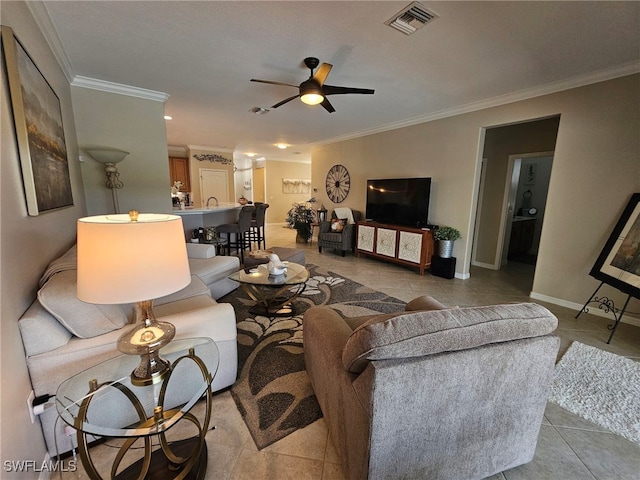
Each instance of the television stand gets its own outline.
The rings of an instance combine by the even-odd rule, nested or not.
[[[395,263],[418,268],[420,275],[423,275],[426,268],[430,267],[434,249],[434,241],[432,233],[429,229],[424,229],[366,221],[357,222],[356,245],[356,256],[365,255]]]

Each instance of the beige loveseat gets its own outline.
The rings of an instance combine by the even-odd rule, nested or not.
[[[133,305],[95,305],[82,302],[76,296],[76,255],[74,246],[62,256],[51,263],[41,279],[37,299],[18,321],[26,355],[27,364],[35,396],[54,395],[62,382],[73,375],[121,353],[116,349],[116,341],[133,317]],[[192,245],[188,249],[192,278],[190,285],[178,292],[154,301],[154,311],[158,319],[171,322],[176,328],[176,338],[208,337],[213,339],[218,347],[220,360],[212,385],[213,392],[233,385],[237,376],[237,351],[235,314],[231,304],[217,303],[212,297],[212,291],[220,297],[238,285],[225,277],[240,268],[236,257],[212,257],[208,245]],[[50,457],[67,452],[75,445],[75,437],[64,435],[64,422],[57,420],[56,406],[50,405],[39,417]]]
[[[408,303],[407,312],[345,319],[327,306],[308,309],[303,318],[304,349],[306,368],[326,421],[334,444],[350,480],[379,479],[479,480],[532,460],[553,374],[560,339],[552,334],[558,321],[547,309],[535,304],[520,304],[448,309],[429,297],[422,297]]]

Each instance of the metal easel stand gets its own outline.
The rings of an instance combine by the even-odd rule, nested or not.
[[[630,300],[631,296],[629,294],[621,310],[616,308],[613,300],[606,296],[600,297],[596,296],[599,290],[605,282],[601,282],[600,284],[592,295],[575,317],[577,319],[582,312],[589,313],[588,305],[591,303],[598,303],[598,308],[604,311],[604,313],[612,313],[614,319],[614,323],[607,326],[607,327],[611,332],[606,344],[610,343]]]

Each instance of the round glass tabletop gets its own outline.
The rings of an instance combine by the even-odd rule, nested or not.
[[[256,285],[276,286],[293,285],[297,285],[306,282],[309,277],[309,272],[304,266],[297,264],[284,261],[283,264],[287,267],[285,273],[278,275],[270,275],[266,264],[261,264],[254,268],[247,270],[241,270],[229,276],[229,279],[242,283]]]
[[[209,338],[176,339],[160,350],[161,356],[172,363],[172,372],[162,383],[145,386],[136,386],[131,383],[130,373],[140,362],[140,355],[120,355],[100,363],[69,378],[60,385],[56,394],[56,406],[59,414],[66,423],[86,434],[114,437],[138,437],[156,435],[167,430],[181,419],[205,395],[218,368],[219,356],[215,342]]]

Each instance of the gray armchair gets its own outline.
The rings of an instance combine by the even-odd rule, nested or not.
[[[356,224],[346,224],[341,232],[335,232],[331,230],[331,221],[323,221],[319,223],[318,244],[318,250],[321,254],[323,247],[336,249],[341,251],[343,258],[347,250],[355,251]],[[353,221],[357,222],[361,220],[362,216],[361,212],[352,209]],[[332,214],[333,219],[337,218],[334,211]]]
[[[530,303],[467,308],[446,308],[429,297],[421,297],[407,304],[407,312],[344,319],[334,310],[327,307],[314,307],[305,312],[303,320],[304,349],[306,368],[348,479],[396,479],[463,480],[482,479],[532,460],[554,371],[559,338],[551,334],[557,326],[557,319],[544,307]]]

